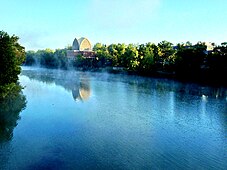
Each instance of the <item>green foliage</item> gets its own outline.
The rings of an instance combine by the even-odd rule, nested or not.
[[[159,62],[158,60],[159,65],[160,66],[158,66],[160,70],[166,70],[166,68],[169,68],[172,64],[173,59],[174,61],[175,54],[175,50],[173,48],[173,44],[167,41],[163,41],[159,43],[158,44],[158,48]]]
[[[206,55],[205,50],[206,52],[206,48],[205,44],[199,42],[199,43],[195,44],[197,45],[191,46],[182,47],[177,51],[176,56],[176,72],[178,76],[183,77],[190,77],[199,78],[201,73],[201,66],[203,65]]]
[[[57,49],[56,51],[55,49],[54,56],[58,62],[56,63],[58,63],[58,67],[63,69],[67,69],[67,66],[68,60],[66,56],[67,56],[67,50],[65,49]]]
[[[2,91],[4,88],[2,87],[7,86],[12,83],[17,83],[18,79],[18,75],[19,75],[21,70],[20,66],[24,60],[25,58],[25,52],[24,47],[21,46],[18,42],[19,38],[17,36],[13,35],[14,36],[9,36],[6,32],[2,31],[0,31],[0,84]]]
[[[136,46],[132,44],[130,44],[126,47],[125,51],[124,55],[123,55],[125,59],[125,65],[127,69],[132,71],[136,71],[139,65],[138,55],[138,51]]]
[[[211,52],[207,51],[207,47],[205,43],[199,42],[194,45],[190,42],[182,43],[175,46],[170,42],[166,41],[163,41],[157,44],[151,43],[137,45],[131,44],[127,45],[118,43],[119,44],[112,44],[108,46],[104,44],[98,43],[94,45],[93,50],[95,53],[95,58],[88,58],[78,55],[73,61],[73,66],[85,69],[102,68],[108,67],[108,69],[119,70],[126,70],[132,72],[150,75],[164,75],[173,77],[198,80],[201,79],[208,79],[218,74],[226,74],[226,55],[227,43],[222,43],[222,45],[217,47]],[[31,65],[32,62],[38,63],[42,66],[50,68],[61,68],[66,69],[69,61],[66,55],[67,51],[71,47],[63,49],[59,49],[54,51],[48,49],[44,50],[39,50],[36,52],[27,52],[25,65]],[[212,45],[215,46],[214,42]]]
[[[118,64],[118,51],[114,48],[116,48],[116,44],[112,44],[110,45],[109,45],[107,49],[108,49],[108,53],[110,54],[110,61],[111,61],[113,66],[117,66]]]
[[[173,45],[173,44],[167,41],[163,41],[159,43],[158,44],[158,49],[159,47],[158,51],[159,55],[162,60],[163,61],[169,57],[169,56],[173,55],[175,51],[174,52]]]
[[[40,64],[43,66],[50,68],[56,68],[58,65],[58,60],[55,58],[54,53],[52,50],[48,49],[47,49],[43,51],[42,51],[41,55],[41,59]]]
[[[89,70],[87,69],[93,68],[95,67],[94,60],[93,58],[87,58],[80,54],[78,55],[77,55],[75,59],[74,66],[76,68],[82,68],[84,70]]]
[[[206,62],[207,68],[208,68],[207,73],[208,74],[207,77],[209,76],[210,79],[214,79],[214,80],[219,82],[223,84],[227,84],[226,81],[225,75],[227,75],[227,43],[222,43],[221,46],[219,46],[215,47],[212,53],[208,54]]]
[[[22,88],[21,86],[20,86],[16,83],[12,83],[2,86],[0,86],[0,100],[5,98],[10,94],[13,92],[20,92]]]
[[[81,55],[77,55],[77,58],[76,56],[74,66],[77,67],[81,67],[85,65],[86,65],[86,59]]]
[[[32,65],[36,65],[49,68],[58,68],[67,69],[67,64],[68,60],[66,56],[67,54],[67,49],[58,49],[54,51],[50,49],[46,49],[44,50],[38,50],[37,52],[31,51],[26,52],[26,59],[24,65],[30,66]]]
[[[106,45],[102,45],[101,43],[98,43],[94,45],[93,49],[96,53],[96,60],[95,65],[98,67],[102,67],[111,66],[112,64],[112,58],[107,49]]]
[[[138,50],[139,56],[139,60],[140,64],[139,69],[140,72],[147,72],[147,73],[155,71],[155,65],[157,62],[159,57],[158,56],[158,52],[157,54],[158,50],[157,52],[158,49],[156,45],[151,43],[147,43],[146,45],[143,44],[139,45]]]
[[[26,56],[25,65],[32,66],[30,65],[35,65],[36,61],[35,63],[35,57],[34,59],[35,52],[33,51],[28,51],[27,53],[26,51]]]
[[[188,41],[185,43],[177,44],[177,46],[173,46],[173,44],[167,41],[162,41],[157,45],[150,43],[138,45],[137,47],[131,44],[130,45],[118,44],[112,44],[107,47],[104,45],[99,44],[93,49],[96,51],[97,57],[105,61],[110,58],[112,62],[111,66],[118,66],[123,67],[130,71],[135,71],[139,73],[148,74],[163,74],[179,78],[198,80],[206,80],[210,79],[216,81],[218,76],[216,75],[223,75],[227,74],[227,43],[222,43],[222,45],[217,47],[211,52],[207,51],[207,47],[205,43],[199,42],[194,45]],[[225,79],[221,78],[222,84],[226,84]],[[214,42],[212,45],[215,46]]]

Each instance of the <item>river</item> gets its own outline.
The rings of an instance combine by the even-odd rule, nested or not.
[[[24,86],[23,93],[26,99],[26,109],[15,108],[9,119],[11,120],[0,127],[5,131],[0,134],[0,170],[36,170],[47,169],[51,170],[97,169],[221,169],[227,169],[227,89],[223,87],[212,87],[189,83],[184,83],[166,79],[148,78],[130,75],[112,74],[105,73],[52,70],[27,67],[23,67],[23,71],[19,77],[20,83]],[[20,97],[14,102],[9,102],[8,108],[20,107],[17,103],[25,103],[24,98]],[[10,110],[4,106],[0,110],[1,114]]]

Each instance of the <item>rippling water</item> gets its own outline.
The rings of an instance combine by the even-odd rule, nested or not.
[[[12,130],[12,138],[7,138],[0,134],[0,169],[20,169],[24,170],[41,169],[165,169],[227,169],[227,88],[201,86],[194,84],[187,84],[165,79],[141,78],[143,77],[110,74],[40,69],[25,68],[20,76],[20,82],[25,87],[23,91],[27,101],[27,106],[20,114],[20,118],[9,119],[18,125],[12,126],[7,124],[3,128]],[[6,110],[0,108],[0,113]],[[9,107],[15,107],[12,103]]]

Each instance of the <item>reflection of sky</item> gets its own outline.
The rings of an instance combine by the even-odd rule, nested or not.
[[[34,80],[36,79],[30,80],[28,77],[24,76],[20,76],[20,80],[23,81],[23,86],[25,86],[25,91],[26,91],[30,94],[34,96],[40,97],[44,95],[48,96],[48,95],[52,93],[53,92],[49,90],[55,88],[56,88],[56,84],[53,82],[54,83],[49,83],[48,85],[45,83],[41,83],[40,81]],[[63,89],[59,87],[59,89],[57,90]],[[43,85],[40,85],[41,84]]]
[[[91,93],[89,76],[88,78],[85,73],[77,73],[70,71],[55,70],[41,69],[38,68],[30,70],[26,66],[24,70],[23,69],[22,75],[24,75],[28,77],[33,81],[33,80],[37,80],[42,82],[51,86],[57,85],[58,86],[64,87],[67,91],[71,92],[73,97],[76,101],[80,100],[83,101],[87,101],[90,97]],[[43,94],[38,91],[42,89],[37,89],[39,90],[34,90],[36,91],[42,95]]]

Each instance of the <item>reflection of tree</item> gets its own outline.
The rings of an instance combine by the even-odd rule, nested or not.
[[[26,107],[26,99],[24,95],[21,92],[17,91],[19,92],[13,92],[3,99],[0,99],[0,142],[6,141],[11,139],[13,136],[13,131],[14,129],[17,125],[17,121],[20,117],[19,115],[22,110]]]
[[[180,82],[172,80],[166,79],[152,79],[150,83],[149,84],[145,81],[146,82],[140,81],[141,82],[137,83],[138,85],[144,87],[142,88],[154,89],[158,91],[160,93],[166,93],[166,91],[171,91],[176,93],[177,94],[182,96],[183,97],[186,95],[184,94],[190,95],[201,96],[205,96],[210,98],[225,99],[227,94],[227,90],[226,87],[219,87],[205,86],[198,84],[192,83],[188,83]]]

